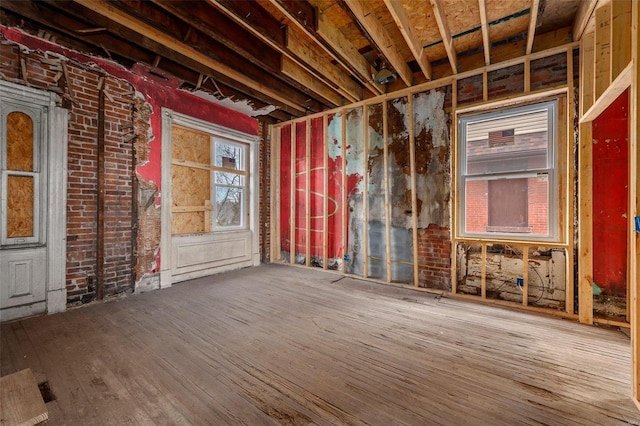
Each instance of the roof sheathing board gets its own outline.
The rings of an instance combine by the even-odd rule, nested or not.
[[[555,30],[562,27],[571,26],[579,6],[580,0],[547,0],[545,4],[543,13],[538,16],[538,25],[536,30],[536,34],[540,33],[544,33]]]
[[[414,28],[420,42],[424,46],[440,41],[441,37],[433,12],[431,5],[428,1],[403,0],[403,5],[408,15],[409,21]],[[437,58],[429,56],[429,58],[432,60]],[[447,55],[443,48],[443,52]]]

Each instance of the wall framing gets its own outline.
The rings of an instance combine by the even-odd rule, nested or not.
[[[568,166],[573,154],[567,133],[571,128],[573,104],[573,77],[572,66],[568,66],[566,82],[551,89],[539,90],[531,90],[531,81],[524,81],[524,92],[491,99],[487,87],[488,73],[521,64],[524,66],[526,80],[531,78],[531,62],[564,53],[572,64],[574,50],[579,48],[579,43],[574,42],[517,58],[444,78],[383,95],[331,110],[272,126],[272,133],[278,134],[280,128],[290,125],[293,130],[298,123],[307,123],[314,118],[323,117],[326,144],[327,117],[332,114],[340,114],[343,120],[349,109],[363,107],[363,120],[366,124],[368,117],[367,110],[369,105],[380,104],[386,110],[388,101],[404,96],[409,98],[410,135],[411,187],[415,189],[415,153],[413,127],[413,107],[412,96],[417,93],[448,86],[452,87],[451,117],[461,113],[502,107],[552,97],[560,96],[567,100],[563,110],[565,117],[559,130],[562,135],[560,142],[563,147],[559,149],[560,163],[565,164],[558,172],[565,187],[561,192],[561,242],[557,243],[544,242],[543,245],[566,250],[566,276],[572,278],[574,270],[571,251],[574,245],[572,227],[574,214],[572,201],[574,196],[572,187],[567,184],[572,176],[572,168]],[[511,302],[486,299],[486,281],[483,277],[483,290],[480,298],[456,293],[456,272],[455,248],[457,243],[469,240],[452,236],[451,265],[451,292],[417,287],[418,278],[415,272],[418,268],[417,256],[414,251],[414,281],[406,285],[419,290],[451,295],[455,297],[479,299],[485,302],[500,305],[513,306]],[[458,81],[478,75],[483,78],[482,101],[458,105],[457,88]],[[573,291],[567,291],[565,311],[557,311],[528,305],[526,296],[520,305],[529,310],[552,313],[564,317],[577,318],[573,311]],[[383,279],[372,280],[391,284],[389,233],[389,200],[385,199],[385,228],[387,273]],[[451,196],[454,201],[457,185],[455,180],[456,158],[456,126],[452,126],[451,177],[452,175]],[[386,114],[383,114],[384,120],[382,124],[384,144],[385,172],[385,187],[388,186],[388,157],[387,125]],[[528,247],[539,243],[510,240],[508,242],[518,245],[528,257]],[[459,206],[452,202],[451,226],[452,234],[456,227],[456,212]],[[343,209],[343,247],[346,247],[346,221],[347,213]],[[371,279],[366,259],[361,277]],[[280,237],[278,230],[274,228],[272,244],[276,244]],[[487,240],[482,242],[483,255],[486,256],[486,245],[495,242]],[[412,210],[415,211],[415,191],[412,191]],[[367,199],[367,179],[365,173],[364,198]],[[352,276],[344,271],[344,262],[339,272],[343,275]],[[343,180],[346,168],[344,166],[345,152],[343,147]],[[276,262],[282,260],[278,252],[273,258]],[[364,215],[366,219],[368,205],[364,201]],[[415,247],[417,235],[411,235]],[[326,270],[327,261],[325,253],[323,263]],[[343,141],[346,126],[342,123]],[[366,239],[363,251],[367,251]],[[346,190],[341,196],[346,199]],[[292,134],[292,147],[295,140]],[[326,234],[324,238],[326,253]],[[368,132],[364,131],[364,140]],[[483,267],[483,276],[486,272]]]

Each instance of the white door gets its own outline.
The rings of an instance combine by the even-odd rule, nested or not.
[[[48,106],[4,94],[0,98],[0,249],[0,320],[6,320],[46,311],[47,277],[47,190],[47,138]]]

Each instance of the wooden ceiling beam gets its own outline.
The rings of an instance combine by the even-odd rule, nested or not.
[[[579,2],[577,13],[576,12],[573,24],[572,37],[573,35],[573,41],[579,41],[582,37],[589,21],[595,10],[599,0],[583,0]]]
[[[448,58],[454,74],[458,74],[457,65],[457,56],[453,45],[453,41],[446,19],[441,1],[442,0],[430,0],[434,14]]]
[[[325,42],[323,43],[318,40],[315,41],[320,44],[326,49],[324,43],[337,53],[336,57],[343,57],[344,61],[338,61],[348,68],[355,70],[354,75],[358,79],[375,94],[381,94],[385,92],[382,87],[374,83],[372,77],[374,69],[371,65],[360,53],[353,43],[347,39],[331,20],[329,20],[325,14],[321,13],[318,16],[318,35]],[[344,65],[345,62],[349,65]]]
[[[373,82],[371,76],[372,67],[368,62],[353,45],[350,41],[346,39],[334,23],[327,19],[321,14],[317,14],[317,31],[312,31],[309,27],[308,23],[299,20],[295,10],[289,8],[293,5],[295,6],[298,2],[288,3],[284,3],[279,0],[269,0],[273,5],[318,46],[324,50],[329,56],[344,68],[353,72],[353,75],[377,95],[383,93],[383,89]]]
[[[292,101],[287,97],[283,96],[280,91],[260,82],[247,78],[242,71],[217,61],[186,43],[182,42],[142,21],[138,20],[121,11],[105,0],[75,0],[75,2],[141,35],[202,64],[243,84],[250,88],[263,93],[283,104],[301,112],[306,112],[305,106]]]
[[[343,83],[343,87],[349,87],[349,90],[345,90],[344,96],[351,102],[362,100],[362,90],[356,83],[337,72],[339,70],[327,61],[326,64],[316,63],[319,68],[325,65],[325,70],[329,75],[321,79],[327,83],[328,88],[318,84],[318,79],[311,75],[297,63],[287,62],[287,73],[284,72],[284,65],[281,50],[276,49],[252,33],[248,31],[219,10],[209,3],[195,2],[169,2],[162,0],[151,0],[157,5],[211,37],[229,47],[251,61],[268,69],[275,74],[282,72],[291,78],[291,71],[297,76],[296,81],[311,89],[315,93],[330,102],[333,107],[343,104],[343,98],[335,92],[341,92],[334,81]],[[287,37],[288,42],[291,37]]]
[[[526,55],[530,54],[532,51],[536,28],[537,26],[537,22],[540,4],[540,0],[532,0],[530,11],[530,18],[527,36]]]
[[[399,53],[400,49],[396,45],[375,15],[371,11],[369,7],[361,0],[345,0],[345,2],[363,28],[369,35],[379,50],[386,59],[391,67],[392,66],[407,86],[413,86],[413,74],[403,57]]]
[[[75,17],[59,13],[55,10],[50,8],[46,2],[36,2],[20,0],[3,0],[1,4],[2,8],[34,22],[48,31],[55,31],[59,42],[62,38],[69,47],[96,55],[104,55],[104,50],[102,46],[107,47],[112,54],[132,62],[149,62],[155,55],[149,51],[127,41],[114,37],[105,31],[91,33],[86,31],[88,25]],[[57,26],[53,29],[51,15],[56,14],[55,22]]]
[[[280,67],[281,53],[246,30],[217,9],[206,3],[192,1],[184,2],[174,2],[163,0],[151,0],[152,3],[161,8],[170,14],[191,25],[208,36],[239,53],[250,61],[267,69],[272,72],[278,72]]]
[[[279,32],[273,33],[274,27],[273,19],[259,4],[252,2],[234,2],[226,0],[209,0],[210,4],[238,25],[269,46],[288,58],[300,68],[299,74],[309,73],[329,87],[341,94],[348,101],[354,102],[364,99],[363,89],[346,75],[343,70],[329,61],[325,56],[320,54],[313,49],[305,48],[300,48],[296,35],[289,31],[285,37],[279,37]],[[288,67],[294,65],[289,62]],[[255,9],[257,13],[251,11]]]
[[[490,50],[491,45],[489,35],[489,31],[487,15],[486,6],[486,0],[478,0],[479,4],[480,17],[481,21],[481,27],[483,43],[483,49],[484,53],[485,65],[490,65],[491,61]]]
[[[427,80],[431,80],[432,76],[432,72],[431,65],[418,38],[414,27],[409,20],[409,18],[405,9],[401,2],[397,0],[384,0],[386,6],[396,23],[413,55]]]

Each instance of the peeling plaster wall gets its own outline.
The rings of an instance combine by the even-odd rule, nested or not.
[[[310,238],[310,266],[323,266],[322,237],[325,233],[323,219],[327,219],[327,268],[341,269],[343,262],[347,273],[364,276],[366,260],[366,276],[386,280],[388,263],[391,264],[391,281],[409,283],[414,281],[414,251],[418,252],[420,285],[438,289],[450,289],[450,183],[450,145],[449,134],[450,118],[444,109],[448,88],[414,95],[415,144],[417,192],[418,246],[414,248],[410,144],[409,137],[409,106],[407,97],[389,100],[386,105],[374,104],[345,110],[327,117],[327,128],[323,130],[319,119],[311,119],[310,152],[306,157],[306,122],[296,123],[295,148],[295,179],[291,172],[291,124],[280,128],[280,218],[281,260],[290,261],[291,222],[295,223],[295,263],[306,264],[306,240]],[[291,199],[295,199],[295,218],[291,218]],[[320,157],[326,148],[326,172]],[[327,180],[327,194],[322,181],[325,172]],[[327,212],[320,207],[326,196]],[[346,221],[346,235],[343,235],[343,216]],[[385,144],[387,148],[387,167],[385,171]],[[290,187],[293,181],[295,192],[293,198]],[[307,189],[307,173],[311,173]],[[386,247],[388,231],[390,247]]]
[[[161,164],[161,138],[162,122],[160,112],[162,107],[167,107],[177,112],[253,135],[258,135],[258,123],[256,119],[213,103],[196,95],[176,88],[180,82],[173,79],[167,80],[151,73],[149,68],[139,63],[130,70],[110,61],[86,55],[24,33],[19,30],[0,25],[0,33],[8,42],[20,45],[22,49],[38,52],[46,57],[55,56],[75,66],[130,85],[135,93],[135,98],[130,99],[132,113],[124,117],[117,116],[117,120],[129,120],[133,129],[127,142],[133,141],[135,150],[135,175],[137,179],[137,193],[133,197],[137,204],[138,219],[133,227],[137,233],[137,243],[135,273],[135,288],[140,291],[159,287],[157,274],[160,269],[161,255],[159,248],[160,230]],[[85,96],[81,83],[68,87],[66,95],[72,100]],[[78,291],[88,292],[91,284],[83,280],[74,291],[74,297],[84,297]],[[119,268],[116,275],[121,278],[131,273],[131,266],[127,265],[125,269]],[[114,119],[105,126],[115,132],[121,126]],[[131,173],[122,169],[122,179],[131,180]],[[68,265],[67,276],[72,267]]]
[[[559,310],[564,310],[566,301],[566,251],[562,249],[551,249],[543,247],[530,248],[527,271],[528,285],[528,294],[527,299],[528,305],[549,308]],[[523,286],[518,284],[518,279],[524,277],[523,257],[522,248],[496,244],[487,248],[486,265],[486,293],[488,299],[502,300],[521,303],[523,299]],[[456,253],[457,259],[457,277],[458,293],[476,295],[481,295],[481,280],[482,260],[480,244],[459,243]]]

